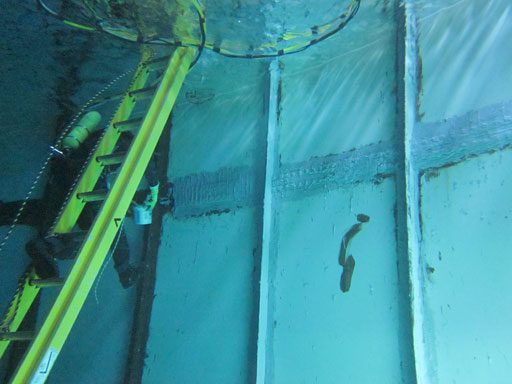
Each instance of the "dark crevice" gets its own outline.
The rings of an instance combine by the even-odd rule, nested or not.
[[[158,253],[160,247],[163,219],[166,212],[162,207],[156,207],[153,212],[152,225],[144,232],[144,249],[140,266],[142,273],[137,289],[135,303],[129,349],[125,370],[124,383],[131,384],[136,384],[141,383],[146,355],[146,351],[147,341],[149,337],[149,329],[154,298],[154,292],[156,280],[156,272]],[[167,124],[162,133],[155,151],[155,155],[159,156],[159,160],[157,164],[157,172],[159,180],[166,180],[170,153],[171,117],[169,117]]]

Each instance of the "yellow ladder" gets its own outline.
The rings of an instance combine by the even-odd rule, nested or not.
[[[62,289],[40,329],[36,334],[28,350],[11,379],[11,383],[44,383],[83,305],[118,231],[157,144],[194,57],[197,48],[179,47],[169,56],[148,60],[150,50],[143,48],[142,59],[128,91],[122,99],[120,106],[97,146],[92,157],[73,190],[50,234],[60,234],[72,231],[86,203],[104,198],[103,204],[84,240],[72,269],[66,279],[39,279],[32,268],[20,278],[18,292],[11,303],[0,329],[0,359],[11,341],[30,339],[30,333],[17,331],[42,286],[62,285]],[[105,166],[120,163],[118,176],[107,194],[93,190]],[[122,155],[113,153],[120,135],[127,130],[132,131],[134,138],[127,153]],[[148,109],[143,118],[133,118],[132,113],[137,102],[148,97],[152,98]],[[158,84],[146,86],[151,73],[161,68],[166,68]]]

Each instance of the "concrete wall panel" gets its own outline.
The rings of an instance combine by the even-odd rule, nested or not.
[[[227,59],[206,51],[186,80],[173,113],[169,178],[175,184],[174,195],[176,204],[173,213],[165,218],[161,238],[156,287],[144,375],[144,382],[191,383],[247,383],[255,380],[259,264],[261,233],[261,207],[262,191],[261,176],[264,172],[267,107],[265,103],[268,83],[265,62]]]
[[[366,183],[300,200],[283,203],[279,212],[278,247],[274,275],[273,333],[274,377],[268,382],[277,383],[397,383],[406,377],[410,356],[401,356],[402,343],[407,343],[400,327],[408,325],[408,319],[401,319],[401,306],[408,305],[406,298],[399,289],[393,209],[395,197],[394,183],[390,179],[379,185]],[[349,249],[356,262],[350,290],[343,294],[340,289],[341,266],[337,263],[342,237],[356,221],[357,213],[365,213],[371,217],[370,222],[363,225],[361,232],[354,237]]]
[[[230,59],[206,51],[197,65],[187,77],[173,112],[172,146],[170,165],[170,175],[174,178],[198,172],[213,172],[223,167],[253,166],[259,158],[261,147],[260,137],[264,137],[264,116],[266,116],[265,95],[265,62]]]
[[[257,303],[253,285],[257,278],[258,234],[256,211],[250,207],[226,214],[207,216],[184,220],[177,220],[166,216],[159,255],[157,282],[148,347],[144,383],[249,383],[254,372],[256,325],[253,320]]]
[[[503,85],[512,83],[512,41],[509,37],[512,33],[512,4],[507,0],[488,1],[484,0],[439,0],[435,1],[420,1],[417,8],[419,28],[419,37],[420,53],[423,66],[422,74],[423,84],[420,91],[421,103],[420,113],[425,121],[434,122],[504,101],[512,99],[512,89]]]
[[[508,294],[512,288],[511,272],[512,260],[508,255],[512,245],[510,234],[512,228],[512,203],[510,199],[512,183],[508,175],[512,158],[512,152],[508,151],[487,155],[423,176],[422,181],[422,199],[423,237],[422,248],[426,325],[425,334],[429,355],[433,383],[475,383],[479,382],[510,383],[510,368],[509,363],[512,358],[512,307]]]
[[[315,156],[323,156],[340,153],[369,144],[391,140],[394,132],[395,110],[395,47],[396,33],[393,16],[393,7],[377,1],[369,1],[362,4],[357,17],[350,22],[350,26],[343,30],[336,36],[302,53],[284,58],[283,63],[282,90],[281,94],[282,106],[280,117],[282,126],[280,143],[281,157],[283,164],[307,160]]]

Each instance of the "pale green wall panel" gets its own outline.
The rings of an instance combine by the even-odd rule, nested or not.
[[[214,383],[241,384],[255,381],[259,265],[261,233],[261,177],[264,172],[266,123],[267,113],[265,102],[268,81],[265,62],[227,59],[205,50],[200,61],[187,77],[173,113],[168,176],[173,186],[174,210],[165,217],[159,250],[155,294],[143,383]]]
[[[297,55],[286,57],[282,60],[283,72],[282,76],[280,150],[282,163],[291,163],[310,159],[315,156],[323,156],[345,152],[364,145],[390,140],[394,137],[396,91],[395,82],[395,49],[396,33],[393,8],[389,3],[387,7],[378,1],[362,2],[359,13],[339,35]]]
[[[512,250],[512,199],[512,181],[508,175],[512,161],[512,151],[506,151],[482,156],[422,177],[422,202],[423,234],[422,249],[426,323],[425,334],[431,367],[432,383],[488,383],[505,384],[510,382],[510,362],[512,358],[512,303],[508,294],[512,289],[510,248]]]
[[[504,101],[512,99],[512,88],[503,85],[512,83],[512,38],[512,3],[508,0],[447,0],[424,1],[417,1],[417,13],[419,28],[419,44],[423,70],[422,74],[423,84],[420,94],[421,100],[420,112],[424,121],[434,122]]]
[[[200,61],[187,77],[173,112],[173,125],[171,137],[172,145],[169,174],[174,178],[200,172],[213,172],[223,167],[253,166],[255,162],[259,161],[262,144],[261,138],[264,138],[266,107],[264,103],[266,88],[266,63],[261,61],[252,61],[226,58],[205,50]]]
[[[232,213],[180,220],[165,218],[159,255],[157,280],[147,353],[143,383],[219,383],[234,384],[250,382],[255,358],[255,325],[257,298],[254,294],[254,282],[258,279],[255,253],[258,246],[256,209],[246,208]]]
[[[362,183],[348,188],[293,201],[283,203],[279,210],[278,240],[274,274],[273,333],[274,376],[270,383],[338,383],[342,382],[363,383],[396,383],[409,378],[410,360],[405,329],[410,325],[402,310],[408,306],[405,292],[401,292],[397,267],[398,260],[396,250],[394,213],[395,187],[391,179],[380,184]],[[340,289],[340,279],[343,268],[337,263],[342,237],[356,221],[357,213],[366,213],[371,219],[352,240],[349,250],[356,262],[350,290],[344,294]]]

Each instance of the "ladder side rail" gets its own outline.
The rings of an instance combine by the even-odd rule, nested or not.
[[[121,221],[124,217],[148,164],[183,83],[195,53],[195,48],[184,47],[176,49],[142,124],[141,128],[134,140],[121,167],[119,174],[88,234],[79,252],[78,257],[64,285],[40,330],[12,379],[12,383],[44,382],[64,343],[82,307],[114,239]]]

